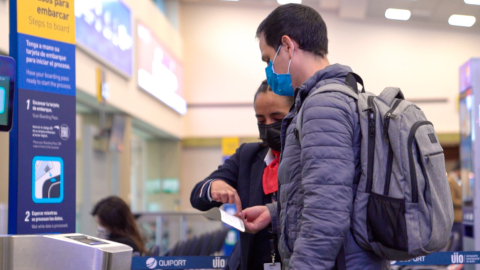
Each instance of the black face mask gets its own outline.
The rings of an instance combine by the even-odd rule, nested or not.
[[[260,139],[269,147],[273,150],[276,151],[281,151],[281,128],[282,122],[277,122],[269,125],[259,124],[258,125],[258,126],[260,134]]]

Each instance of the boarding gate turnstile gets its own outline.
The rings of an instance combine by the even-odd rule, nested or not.
[[[50,270],[54,269],[63,270],[131,270],[132,248],[128,246],[110,241],[96,238],[80,234],[59,234],[57,235],[18,235],[0,236],[0,270]]]

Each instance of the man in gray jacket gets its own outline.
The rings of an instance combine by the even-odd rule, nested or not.
[[[245,209],[242,213],[247,231],[254,233],[272,224],[272,230],[279,236],[278,243],[283,269],[296,269],[300,270],[321,269],[389,269],[389,262],[368,251],[361,249],[356,243],[350,231],[352,206],[355,190],[360,177],[360,143],[361,139],[359,119],[355,100],[339,92],[327,92],[315,95],[302,105],[307,96],[323,85],[332,83],[345,84],[347,73],[352,72],[349,67],[337,64],[331,65],[327,59],[328,45],[326,25],[318,12],[304,5],[290,4],[278,7],[261,23],[257,30],[262,58],[269,65],[266,69],[268,83],[275,93],[282,95],[295,95],[295,101],[289,113],[283,120],[282,133],[282,157],[278,174],[279,181],[278,202],[264,206],[259,206]],[[303,123],[301,133],[296,130],[297,111],[303,106]]]

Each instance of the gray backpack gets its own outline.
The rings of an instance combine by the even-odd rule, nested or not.
[[[377,255],[390,260],[405,260],[435,252],[445,247],[450,236],[453,223],[453,205],[446,173],[443,150],[438,140],[432,123],[427,120],[423,112],[414,104],[405,100],[399,88],[388,87],[378,96],[363,91],[359,93],[350,86],[338,84],[329,84],[316,89],[303,103],[313,96],[321,93],[334,91],[343,93],[357,100],[360,125],[362,137],[361,142],[361,161],[362,173],[356,189],[351,224],[352,232],[358,244],[364,249],[374,251]],[[300,143],[302,139],[302,108],[299,109],[296,126]]]

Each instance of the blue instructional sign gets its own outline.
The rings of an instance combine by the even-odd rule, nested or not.
[[[76,149],[75,132],[76,111],[75,56],[75,29],[74,0],[52,1],[10,0],[10,53],[17,63],[17,94],[14,101],[14,121],[10,136],[9,217],[8,234],[18,234],[71,233],[75,231],[75,186]]]
[[[40,38],[18,33],[18,49],[19,47],[18,59],[23,61],[17,61],[18,65],[18,88],[60,94],[70,95],[75,96],[75,45],[53,41],[48,39]]]
[[[161,269],[223,269],[226,267],[228,256],[189,256],[179,257],[174,256],[170,257],[132,257],[132,270],[138,270]]]

